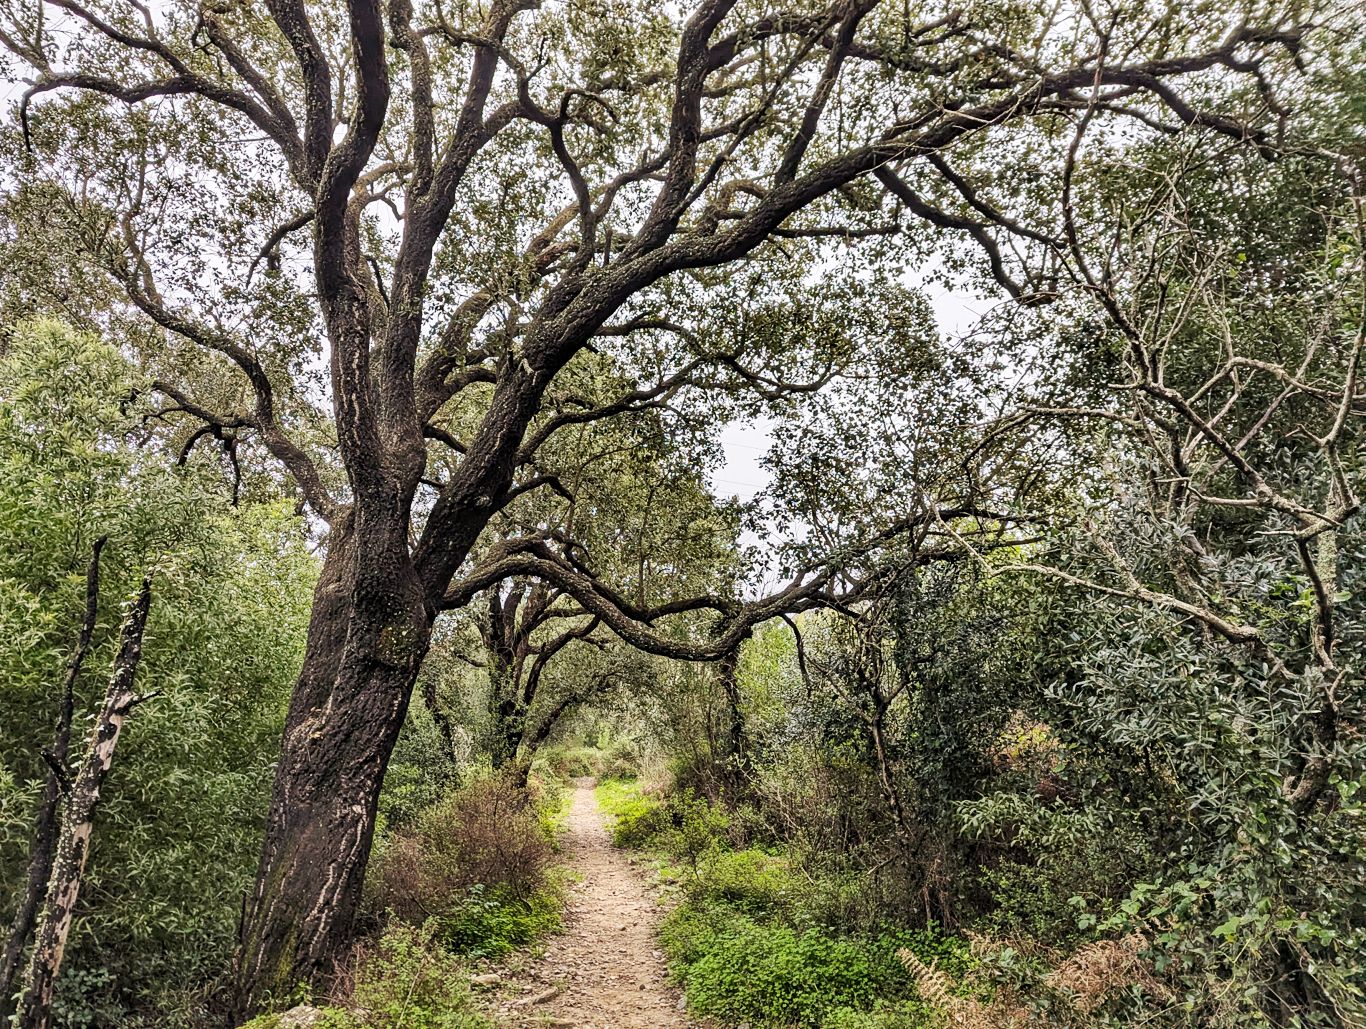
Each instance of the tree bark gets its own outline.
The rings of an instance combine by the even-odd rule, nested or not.
[[[538,751],[547,740],[565,714],[591,699],[592,693],[586,696],[569,695],[562,698],[548,711],[532,731],[524,732],[519,741],[519,748],[515,765],[515,782],[523,787],[528,783],[530,769]]]
[[[16,909],[4,951],[0,956],[0,1024],[7,1024],[11,1015],[11,999],[22,956],[36,923],[39,906],[47,891],[57,841],[61,798],[65,784],[61,778],[67,763],[74,710],[75,688],[85,658],[90,648],[97,622],[99,587],[99,561],[108,537],[101,537],[93,543],[86,579],[84,617],[75,648],[67,664],[63,690],[51,748],[45,755],[48,765],[43,794],[36,812],[24,892]]]
[[[739,687],[738,670],[741,649],[748,633],[716,665],[716,675],[725,696],[727,723],[725,728],[724,749],[720,756],[720,778],[737,796],[742,788],[749,765],[748,735]]]
[[[102,709],[90,737],[86,756],[69,792],[42,913],[26,976],[26,986],[16,1021],[17,1029],[46,1029],[51,1023],[51,1005],[74,915],[89,850],[95,811],[104,779],[109,771],[125,717],[139,700],[132,688],[141,656],[143,635],[151,601],[150,577],[146,577],[123,625],[120,645]]]
[[[490,689],[489,702],[490,728],[488,740],[490,761],[494,770],[501,770],[515,760],[525,727],[527,702],[523,699],[523,683],[530,640],[536,617],[535,591],[518,582],[504,599],[498,586],[489,590],[487,596],[488,612],[479,627],[486,652]]]
[[[516,761],[525,731],[527,715],[525,706],[516,695],[497,697],[493,712],[493,724],[490,735],[490,759],[494,770],[501,770]]]
[[[434,620],[407,555],[403,533],[364,539],[349,524],[334,530],[316,592],[304,663],[288,712],[256,885],[245,902],[228,1015],[239,1021],[306,981],[326,987],[348,943],[361,894],[385,768],[403,723]]]

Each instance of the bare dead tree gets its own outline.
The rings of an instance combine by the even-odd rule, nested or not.
[[[24,951],[32,936],[40,905],[47,892],[56,851],[62,799],[68,786],[67,762],[75,703],[75,687],[94,636],[98,613],[100,556],[108,538],[103,536],[94,541],[86,576],[84,615],[75,646],[68,659],[51,746],[44,754],[48,768],[35,817],[24,890],[18,904],[0,962],[0,1022],[8,1021],[13,988]]]
[[[124,721],[136,705],[147,699],[134,692],[134,681],[142,653],[143,636],[151,603],[151,575],[146,577],[124,620],[118,651],[101,710],[96,717],[83,761],[69,784],[43,906],[25,976],[23,996],[15,1020],[16,1029],[46,1029],[51,1025],[53,996],[73,921],[90,847],[96,809],[103,784],[109,772]]]

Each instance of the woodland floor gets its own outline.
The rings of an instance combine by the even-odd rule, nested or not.
[[[483,997],[488,1014],[501,1026],[570,1026],[592,1029],[681,1029],[705,1025],[681,1010],[681,994],[667,982],[665,962],[654,933],[664,912],[637,869],[622,852],[613,848],[589,778],[576,780],[563,840],[567,868],[575,879],[570,886],[562,932],[548,939],[540,953],[522,952],[493,973],[500,978]]]

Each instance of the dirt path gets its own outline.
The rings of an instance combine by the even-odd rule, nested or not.
[[[679,1008],[680,994],[666,982],[665,962],[653,935],[662,913],[638,872],[620,851],[613,849],[589,779],[576,781],[564,839],[568,867],[578,879],[570,888],[563,932],[547,940],[543,954],[526,956],[504,967],[495,995],[484,994],[500,1026],[573,1026],[585,1029],[682,1029],[701,1025]]]

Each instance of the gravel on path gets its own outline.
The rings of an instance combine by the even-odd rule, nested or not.
[[[589,778],[576,780],[563,843],[568,868],[575,878],[569,889],[563,931],[547,940],[540,955],[523,954],[489,978],[491,990],[483,996],[499,1026],[571,1026],[580,1029],[689,1029],[705,1025],[681,1010],[681,993],[667,982],[665,961],[654,935],[663,912],[639,872],[622,852],[613,848]]]

